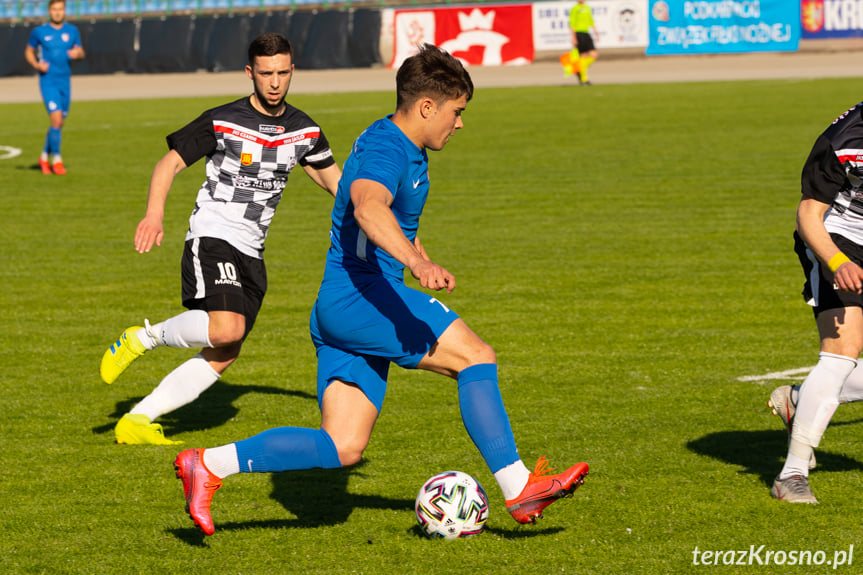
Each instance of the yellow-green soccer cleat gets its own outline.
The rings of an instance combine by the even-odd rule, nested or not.
[[[144,354],[147,350],[136,335],[139,330],[144,328],[138,326],[134,326],[126,329],[121,335],[117,341],[112,344],[102,357],[100,368],[100,374],[103,381],[108,384],[113,383],[125,370],[134,360]]]
[[[170,440],[166,438],[161,425],[156,423],[152,423],[146,415],[140,414],[126,414],[120,419],[115,428],[115,435],[117,444],[141,444],[164,445],[176,445],[181,444],[184,442]]]

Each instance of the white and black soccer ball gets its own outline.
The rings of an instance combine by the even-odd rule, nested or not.
[[[431,477],[421,488],[415,502],[415,513],[420,526],[425,534],[432,538],[453,539],[469,537],[482,533],[489,516],[489,506],[487,494],[479,482],[468,474],[458,471],[447,471]]]

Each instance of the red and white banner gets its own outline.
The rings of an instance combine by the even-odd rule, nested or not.
[[[449,7],[418,10],[394,10],[394,47],[391,68],[398,68],[405,59],[415,53],[419,44],[426,43],[433,44],[445,50],[468,65],[522,65],[531,63],[534,58],[532,8],[531,4],[515,5]]]

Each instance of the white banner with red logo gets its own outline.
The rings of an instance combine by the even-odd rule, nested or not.
[[[395,10],[393,19],[394,31],[393,59],[390,64],[390,68],[398,68],[404,60],[416,52],[416,47],[423,43],[435,44],[469,65],[522,65],[531,63],[534,58],[532,8],[530,4],[511,5],[447,7],[411,10]]]

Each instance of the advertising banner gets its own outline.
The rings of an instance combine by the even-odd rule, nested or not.
[[[596,28],[599,34],[599,39],[594,38],[597,48],[646,47],[648,43],[647,0],[588,0],[588,4],[591,8]],[[566,51],[572,48],[569,24],[570,8],[574,5],[575,1],[561,2],[554,1],[533,3],[533,39],[535,51]]]
[[[394,11],[394,42],[393,59],[389,67],[398,68],[405,59],[416,52],[416,46],[425,42],[436,45],[470,65],[519,65],[528,64],[534,60],[532,9],[530,4],[514,5],[503,5],[451,7]]]
[[[674,54],[709,54],[772,51],[794,51],[798,48],[800,37],[800,6],[795,2],[787,0],[710,0],[694,1],[672,0],[649,0],[649,44],[647,50],[647,55]]]
[[[863,0],[802,0],[800,5],[802,34],[802,39],[813,39],[863,37]]]

